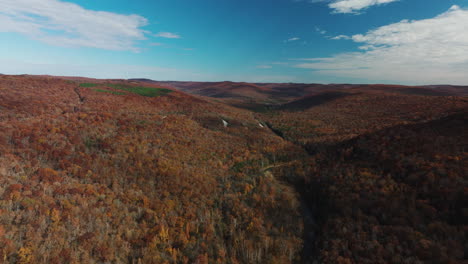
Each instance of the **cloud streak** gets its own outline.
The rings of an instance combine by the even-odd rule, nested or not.
[[[329,7],[333,9],[335,13],[355,13],[372,6],[386,4],[397,1],[399,0],[339,0],[333,2],[329,4]]]
[[[125,50],[138,51],[136,45],[138,41],[146,39],[145,35],[149,33],[141,28],[148,24],[147,19],[138,15],[125,15],[108,12],[88,10],[78,5],[67,2],[55,0],[0,0],[0,32],[10,32],[19,33],[33,39],[38,40],[53,45],[79,47],[86,47],[111,50]]]
[[[298,37],[294,37],[290,38],[284,41],[285,43],[292,42],[300,40],[300,38]]]
[[[449,10],[436,17],[429,19],[411,21],[407,20],[381,27],[363,34],[359,34],[348,37],[339,37],[343,39],[349,38],[355,42],[361,44],[360,51],[340,54],[330,57],[305,59],[303,63],[298,64],[294,67],[312,69],[324,75],[357,78],[365,78],[378,81],[384,80],[403,83],[418,84],[441,83],[468,84],[468,35],[465,30],[468,26],[468,11],[457,6],[452,6]]]
[[[327,31],[320,28],[321,27],[316,26],[315,29],[315,31],[322,35],[326,34],[327,32]]]
[[[157,37],[173,39],[179,39],[182,37],[179,35],[174,33],[168,32],[160,32],[154,35]]]
[[[353,13],[357,14],[362,11],[370,7],[380,5],[387,4],[393,2],[400,1],[398,0],[308,0],[312,3],[325,2],[329,2],[329,8],[333,9],[333,13]]]
[[[332,37],[329,39],[336,40],[341,40],[343,39],[347,40],[351,39],[349,36],[345,35],[337,35],[339,36]]]

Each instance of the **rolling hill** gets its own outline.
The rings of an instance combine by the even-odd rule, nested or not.
[[[392,85],[313,84],[161,82],[143,79],[121,80],[100,80],[80,77],[20,76],[0,75],[0,259],[6,263],[428,263],[462,263],[466,257],[466,202],[468,156],[466,151],[468,104],[465,87],[445,86],[412,87]]]
[[[302,245],[302,224],[299,201],[293,189],[261,169],[272,164],[277,151],[295,147],[261,127],[250,112],[175,91],[152,97],[140,95],[141,85],[146,89],[161,89],[152,85],[106,80],[85,80],[73,81],[47,77],[15,76],[1,76],[0,81],[0,125],[2,129],[0,135],[0,239],[2,258],[11,263],[101,263],[106,262],[129,263],[187,263],[230,262],[252,263],[271,262],[286,263],[298,260]],[[223,125],[222,119],[230,123],[226,129]]]

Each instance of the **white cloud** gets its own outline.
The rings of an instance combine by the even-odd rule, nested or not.
[[[298,37],[292,37],[294,38],[290,38],[286,40],[284,41],[286,42],[291,42],[300,40],[300,38]]]
[[[181,36],[177,34],[169,32],[160,32],[154,35],[157,37],[168,38],[173,39],[177,39],[181,38]]]
[[[397,1],[399,0],[310,0],[311,3],[324,2],[331,2],[327,5],[333,10],[334,13],[357,13],[362,10],[366,9],[372,6],[386,4]]]
[[[343,39],[348,40],[352,38],[346,35],[337,35],[339,36],[332,37],[329,39],[336,40],[341,40]]]
[[[327,31],[320,28],[321,27],[316,26],[315,29],[316,33],[317,31],[318,33],[323,35],[327,33]]]
[[[468,27],[468,11],[457,6],[452,6],[448,11],[436,17],[430,19],[411,21],[407,20],[381,27],[363,34],[354,35],[350,38],[357,43],[363,43],[359,52],[342,53],[331,57],[323,58],[313,58],[295,66],[300,68],[313,69],[322,74],[333,76],[355,78],[365,78],[378,81],[383,80],[404,83],[418,84],[441,83],[468,84],[468,35],[466,31]]]
[[[135,46],[137,41],[145,39],[145,35],[146,31],[140,28],[148,24],[146,19],[138,15],[125,15],[108,12],[88,10],[78,5],[72,3],[56,0],[0,0],[0,32],[13,32],[22,34],[34,39],[53,45],[88,47],[112,50],[126,50],[139,51]]]
[[[259,65],[255,68],[262,69],[270,69],[273,67],[270,65]]]

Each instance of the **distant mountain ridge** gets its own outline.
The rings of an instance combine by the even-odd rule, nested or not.
[[[359,89],[392,92],[407,94],[434,96],[468,96],[468,86],[442,85],[409,86],[399,85],[369,84],[323,84],[313,83],[309,84],[303,83],[258,83],[236,82],[227,81],[221,82],[195,82],[173,81],[158,81],[142,78],[140,79],[128,79],[131,81],[136,81],[171,86],[177,89],[194,94],[219,98],[232,98],[247,97],[257,99],[265,99],[265,97],[279,98],[288,99],[297,98],[326,91],[337,90]]]

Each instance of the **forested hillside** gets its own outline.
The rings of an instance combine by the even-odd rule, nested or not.
[[[318,242],[319,259],[325,263],[462,263],[466,256],[466,242],[468,215],[467,196],[468,157],[466,150],[468,143],[467,133],[468,113],[467,111],[437,120],[415,125],[401,125],[360,136],[319,153],[311,159],[312,172],[305,180],[308,184],[309,202],[317,205],[317,215],[322,223]]]
[[[308,171],[303,181],[296,179],[300,185],[298,189],[314,212],[317,224],[317,238],[315,242],[315,255],[309,258],[309,262],[331,263],[464,263],[468,254],[466,241],[468,217],[467,182],[468,178],[468,101],[464,97],[439,96],[402,95],[391,90],[383,92],[357,90],[346,92],[331,92],[305,97],[282,106],[264,116],[276,133],[305,148],[310,154],[305,166]]]
[[[278,162],[282,150],[296,147],[260,127],[251,113],[173,91],[160,96],[148,97],[117,89],[131,84],[121,83],[118,87],[113,82],[97,84],[81,83],[56,79],[22,76],[0,76],[0,246],[1,259],[7,263],[290,263],[298,261],[302,246],[302,221],[298,196],[292,187],[285,185],[263,168]],[[230,124],[225,128],[221,120],[225,120]]]
[[[467,256],[468,186],[467,122],[468,101],[459,88],[385,86],[217,83],[212,98],[200,96],[205,90],[198,84],[184,83],[189,94],[176,89],[168,82],[162,84],[145,80],[98,80],[72,77],[64,78],[45,76],[15,76],[1,75],[0,80],[0,263],[346,263],[464,263]],[[275,103],[267,98],[279,96]]]

